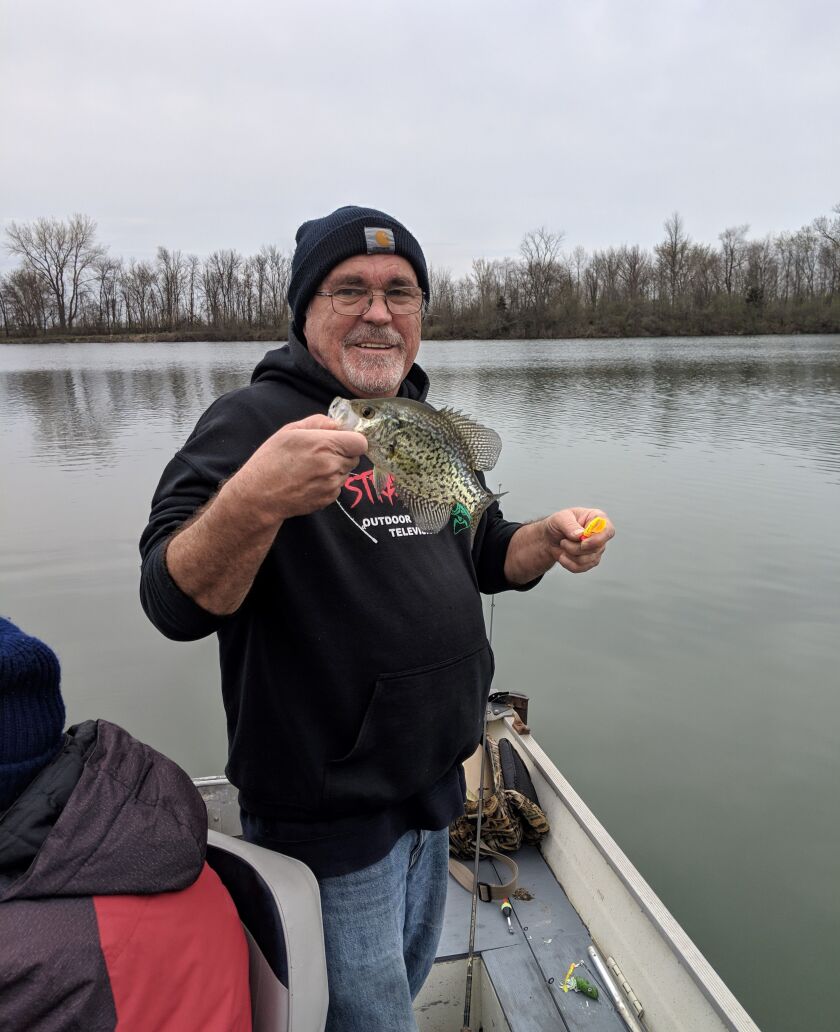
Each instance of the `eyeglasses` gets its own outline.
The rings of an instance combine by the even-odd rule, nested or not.
[[[367,313],[372,306],[374,297],[383,297],[388,310],[395,315],[407,315],[419,312],[422,306],[423,292],[421,288],[408,286],[390,288],[384,291],[375,291],[359,286],[344,286],[332,291],[316,291],[315,296],[330,297],[334,312],[341,315],[358,316]]]

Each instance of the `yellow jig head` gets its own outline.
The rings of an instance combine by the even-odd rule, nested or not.
[[[585,540],[594,534],[599,533],[606,528],[607,522],[605,518],[601,517],[595,517],[587,523],[582,534],[581,541]]]

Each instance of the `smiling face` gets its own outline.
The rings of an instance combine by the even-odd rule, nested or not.
[[[349,316],[334,313],[330,297],[313,296],[306,311],[305,332],[310,354],[348,390],[359,397],[394,397],[416,357],[420,343],[421,313],[394,316],[388,309],[382,296],[376,296],[365,315]],[[410,263],[400,256],[378,254],[354,256],[336,265],[320,285],[318,290],[331,291],[341,286],[360,286],[379,291],[398,286],[418,286],[417,277]]]

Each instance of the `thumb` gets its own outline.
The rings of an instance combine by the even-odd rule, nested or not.
[[[338,430],[339,428],[335,421],[323,414],[313,414],[303,419],[285,424],[284,429],[332,430]]]
[[[569,509],[564,509],[549,516],[546,520],[547,529],[549,536],[561,539],[580,540],[584,529],[573,511]]]

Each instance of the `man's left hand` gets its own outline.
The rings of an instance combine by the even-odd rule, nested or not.
[[[511,584],[525,585],[558,564],[572,573],[586,572],[598,565],[609,541],[616,533],[613,524],[602,510],[581,507],[563,509],[542,520],[521,526],[514,534],[509,543],[504,570],[506,578]],[[599,516],[606,521],[606,528],[584,540],[583,535],[586,525]]]
[[[555,562],[572,573],[581,573],[592,569],[599,564],[608,543],[615,533],[613,524],[602,510],[586,508],[568,508],[556,512],[544,520],[544,530],[547,549]],[[585,527],[598,516],[606,520],[606,526],[603,530],[584,539],[583,534]]]

